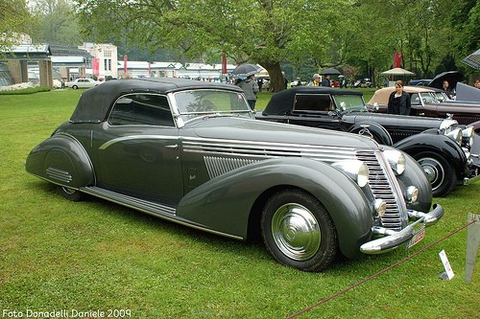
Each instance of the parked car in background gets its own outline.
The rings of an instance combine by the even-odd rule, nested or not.
[[[478,177],[480,173],[479,166],[473,161],[471,151],[473,147],[474,132],[472,127],[460,127],[456,121],[444,119],[383,114],[377,114],[369,112],[364,102],[362,92],[354,90],[346,90],[317,87],[302,87],[285,90],[274,94],[263,112],[258,112],[256,118],[262,120],[300,125],[363,134],[370,136],[378,142],[385,145],[391,145],[411,155],[421,165],[431,184],[434,196],[445,196],[449,194],[455,185],[461,185],[468,179]]]
[[[432,79],[413,79],[408,82],[409,87],[410,86],[428,86]]]
[[[104,82],[99,82],[94,80],[90,78],[78,78],[73,81],[69,81],[65,83],[65,86],[68,87],[75,89],[79,89],[90,88],[94,87]]]
[[[404,86],[404,91],[410,94],[411,100],[411,110],[410,115],[419,116],[439,118],[443,119],[450,118],[455,120],[459,123],[465,125],[480,121],[480,97],[477,103],[473,100],[468,100],[462,101],[462,94],[457,101],[450,100],[443,95],[441,90],[417,86]],[[395,87],[386,87],[376,91],[372,97],[368,102],[367,105],[372,111],[382,113],[387,113],[388,100],[391,93],[395,91]],[[473,90],[479,90],[472,87]]]
[[[279,263],[306,271],[320,271],[329,265],[339,253],[351,258],[366,254],[384,253],[422,236],[422,228],[433,224],[443,216],[443,207],[432,204],[431,188],[419,165],[407,154],[387,146],[383,147],[363,136],[255,120],[241,89],[235,86],[181,79],[147,78],[124,81],[109,81],[83,93],[71,118],[56,129],[53,134],[31,151],[25,164],[28,172],[58,186],[60,194],[69,200],[78,201],[86,194],[98,197],[187,226],[221,235],[244,240],[261,236],[268,250]]]

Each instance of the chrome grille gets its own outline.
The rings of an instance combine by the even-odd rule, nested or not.
[[[405,218],[403,218],[398,205],[399,199],[395,197],[393,190],[394,186],[388,178],[384,168],[381,164],[374,151],[366,150],[359,150],[357,153],[357,159],[362,161],[369,167],[369,183],[372,191],[376,199],[382,199],[387,204],[385,215],[382,217],[381,222],[384,227],[396,230],[399,230],[403,228],[405,223]]]

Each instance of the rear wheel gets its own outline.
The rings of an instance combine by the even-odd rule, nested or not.
[[[65,198],[71,201],[80,201],[83,197],[83,193],[82,193],[79,191],[71,188],[60,186],[58,186],[58,190],[59,194],[63,196]]]
[[[72,88],[76,90],[77,88],[78,90],[78,86],[77,85],[73,85]]]
[[[453,168],[448,162],[448,161],[441,156],[431,153],[426,152],[418,154],[414,157],[420,165],[424,171],[432,187],[432,193],[434,197],[442,197],[448,195],[453,189],[455,185],[456,181],[456,176],[455,172]]]
[[[335,258],[338,252],[338,244],[336,230],[331,218],[321,203],[314,197],[307,193],[300,190],[285,190],[274,194],[267,202],[263,210],[261,223],[263,239],[267,248],[276,260],[285,265],[305,271],[317,272],[326,268]]]

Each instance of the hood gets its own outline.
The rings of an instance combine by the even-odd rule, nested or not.
[[[231,118],[222,118],[206,118],[195,123],[191,123],[196,136],[206,138],[229,140],[244,140],[250,142],[274,143],[315,146],[361,149],[379,149],[378,144],[369,138],[360,135],[316,128],[270,122],[260,120]]]
[[[439,128],[444,119],[415,116],[398,115],[390,114],[386,114],[363,112],[351,112],[342,116],[343,122],[351,124],[356,124],[365,122],[370,123],[376,123],[380,124],[385,127],[390,128],[397,126],[404,128],[423,128],[424,130],[432,128]]]

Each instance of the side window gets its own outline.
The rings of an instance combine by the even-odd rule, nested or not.
[[[328,94],[312,94],[310,95],[296,95],[295,100],[294,111],[314,111],[327,112],[333,109],[332,102]]]
[[[415,93],[411,95],[411,104],[421,104],[419,94]]]
[[[141,124],[149,125],[174,126],[174,122],[167,98],[164,96],[152,94],[131,94],[119,98],[114,105],[109,118],[109,123],[113,125],[118,125]]]

